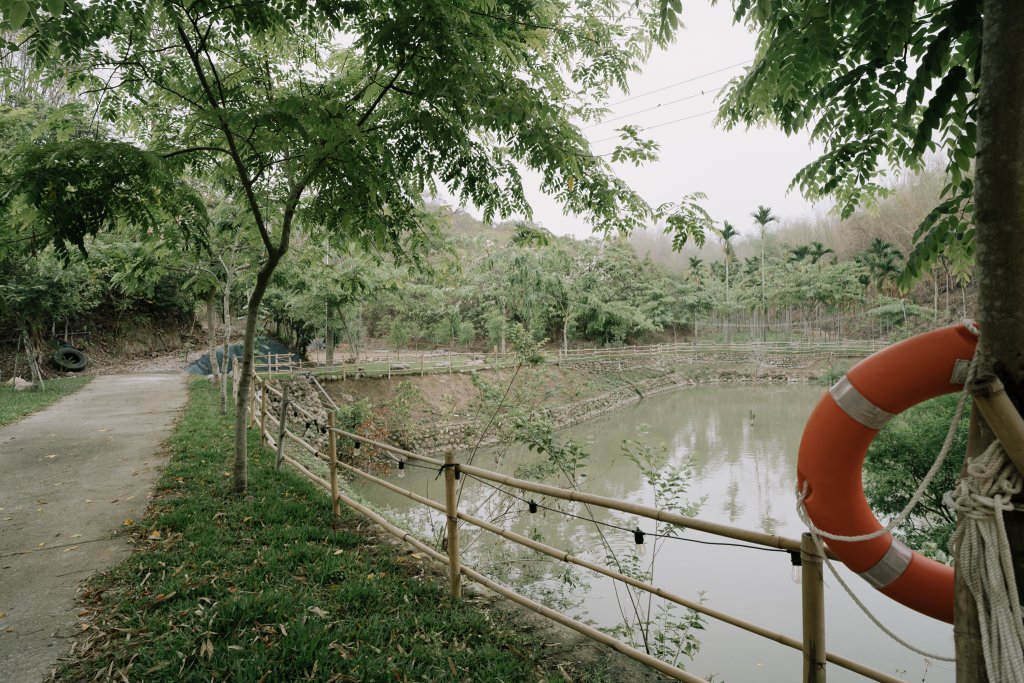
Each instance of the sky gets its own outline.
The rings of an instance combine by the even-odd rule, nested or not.
[[[684,3],[683,24],[674,44],[652,56],[642,72],[631,77],[629,93],[614,95],[608,123],[584,128],[596,154],[612,151],[614,141],[598,142],[614,135],[620,125],[659,126],[641,135],[660,144],[659,160],[638,168],[625,164],[614,164],[615,171],[653,206],[678,199],[697,190],[709,195],[703,204],[715,221],[729,220],[741,234],[754,234],[756,230],[750,215],[759,205],[767,205],[782,221],[812,216],[816,209],[796,191],[788,191],[790,181],[800,168],[819,155],[804,134],[788,138],[775,129],[726,130],[714,127],[715,91],[741,72],[754,56],[754,36],[743,27],[732,24],[731,3]],[[558,235],[590,236],[591,228],[580,218],[564,215],[557,201],[535,190],[529,193],[535,221]],[[523,174],[535,187],[537,175]]]

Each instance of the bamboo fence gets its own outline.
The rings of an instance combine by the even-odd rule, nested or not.
[[[365,360],[357,362],[348,361],[331,365],[318,362],[300,362],[291,354],[257,354],[253,360],[257,374],[270,378],[284,374],[303,373],[332,376],[344,380],[362,377],[392,377],[472,372],[481,369],[494,369],[514,366],[518,361],[514,353],[478,353],[439,351],[405,352],[404,356],[392,351],[368,351]],[[848,357],[862,357],[884,348],[887,343],[878,341],[812,341],[719,343],[710,341],[694,341],[651,345],[562,350],[544,354],[544,362],[552,364],[566,365],[585,363],[619,361],[644,357],[656,357],[698,353],[778,354],[785,355],[829,354]]]
[[[259,407],[261,441],[277,450],[279,463],[290,465],[330,495],[333,515],[339,515],[341,502],[378,524],[386,531],[448,567],[449,589],[454,597],[461,596],[463,575],[516,603],[549,618],[673,678],[688,683],[704,680],[566,615],[527,598],[462,563],[459,542],[459,520],[521,546],[569,564],[576,565],[803,653],[803,682],[822,683],[826,680],[826,662],[883,683],[903,683],[901,679],[826,650],[823,559],[808,533],[797,539],[710,522],[639,504],[515,478],[503,474],[457,462],[453,454],[447,454],[443,460],[419,454],[336,427],[333,414],[329,413],[327,453],[317,449],[287,428],[288,416],[293,411],[308,420],[314,417],[300,406],[288,403],[287,394],[272,387],[267,380],[255,376],[250,404]],[[803,628],[802,638],[786,635],[675,594],[617,570],[522,535],[459,510],[456,480],[463,474],[512,489],[566,501],[576,501],[762,547],[787,551],[803,569],[801,605]],[[403,496],[446,516],[447,553],[435,548],[392,523],[363,504],[342,493],[338,475],[339,469]],[[338,459],[338,437],[382,450],[403,468],[411,460],[436,470],[445,477],[445,502],[432,500]],[[307,466],[287,453],[284,444],[288,440],[329,467],[329,480],[313,473]],[[280,407],[275,416],[269,409],[269,394],[280,398]],[[254,409],[252,424],[258,426]]]

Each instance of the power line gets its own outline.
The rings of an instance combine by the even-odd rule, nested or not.
[[[685,79],[653,90],[631,96],[626,98],[609,104],[609,106],[614,106],[660,92],[719,73],[741,66],[751,63],[753,59],[748,60]]]
[[[720,92],[726,86],[724,84],[713,89],[705,90],[680,98],[662,103],[640,110],[626,114],[624,114],[585,126],[580,130],[585,130],[603,125],[609,123],[652,111],[675,104],[703,96]]]
[[[719,109],[713,109],[653,125],[644,127],[637,129],[637,132],[643,132],[697,118],[711,114],[717,113]],[[590,144],[594,145],[613,140],[618,140],[620,136],[612,136],[595,141]],[[614,151],[596,155],[597,156],[608,156],[614,153]]]

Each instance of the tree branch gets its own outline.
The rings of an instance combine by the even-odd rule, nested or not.
[[[228,144],[229,154],[236,168],[249,206],[260,234],[261,239],[272,261],[277,254],[268,230],[254,190],[254,185],[236,142],[234,133],[227,121],[222,108],[218,105],[216,97],[203,69],[198,52],[193,47],[183,27],[176,22],[175,27],[183,46],[189,57],[208,102],[216,113],[223,133]]]

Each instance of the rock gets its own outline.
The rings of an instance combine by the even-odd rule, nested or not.
[[[13,377],[4,384],[7,386],[13,387],[15,391],[20,391],[30,389],[32,388],[32,383],[19,377]]]

